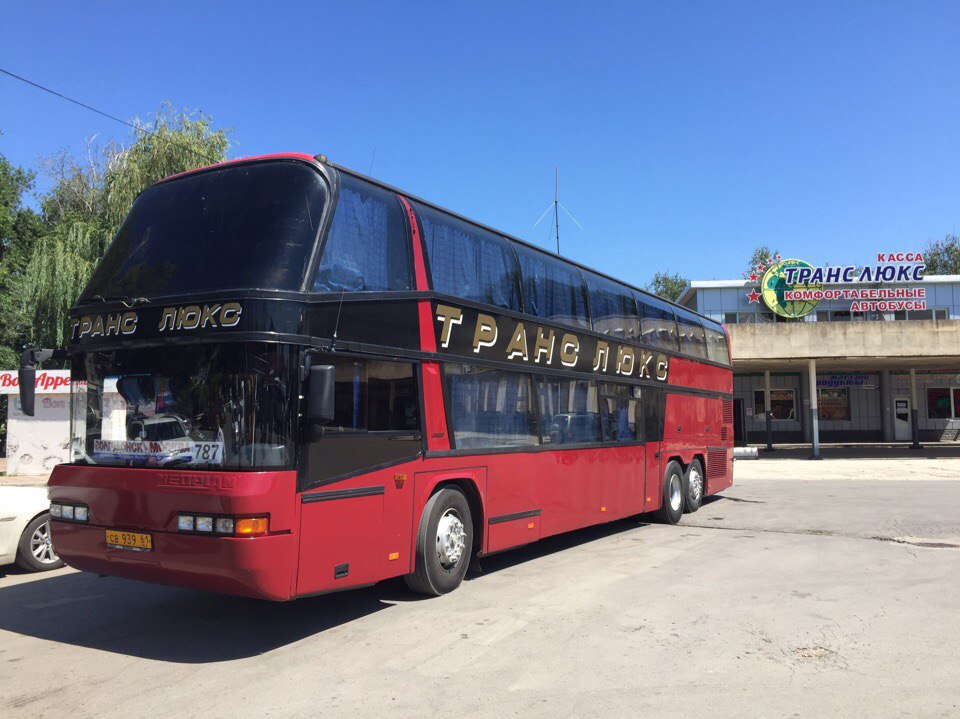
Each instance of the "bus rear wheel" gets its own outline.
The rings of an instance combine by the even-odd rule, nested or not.
[[[473,544],[473,530],[472,519],[467,499],[457,488],[445,487],[431,496],[424,508],[418,533],[414,572],[404,577],[404,581],[411,590],[425,595],[438,596],[454,590],[461,584],[468,567]]]
[[[684,480],[684,472],[678,462],[671,460],[667,465],[664,475],[662,505],[658,513],[658,517],[662,522],[674,525],[678,524],[682,516],[684,504],[683,496]]]
[[[697,511],[701,507],[704,490],[704,475],[702,466],[699,459],[694,459],[689,466],[684,476],[684,499],[685,511],[692,513]]]

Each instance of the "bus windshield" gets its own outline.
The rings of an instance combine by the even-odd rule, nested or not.
[[[297,415],[297,349],[286,345],[230,344],[90,352],[77,357],[73,363],[71,441],[73,463],[118,466],[224,469],[285,469],[294,467],[295,419]]]
[[[81,297],[81,301],[130,296],[155,297],[197,292],[249,288],[300,290],[319,229],[326,193],[322,175],[304,162],[276,160],[232,165],[175,178],[148,188],[137,199]]]

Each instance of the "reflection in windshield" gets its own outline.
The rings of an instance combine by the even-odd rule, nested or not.
[[[296,407],[296,349],[287,346],[230,344],[218,346],[177,347],[89,353],[74,363],[72,434],[73,462],[104,465],[221,468],[285,468],[293,466]]]

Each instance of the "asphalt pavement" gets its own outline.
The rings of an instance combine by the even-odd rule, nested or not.
[[[275,604],[100,577],[66,569],[36,576],[0,569],[0,717],[254,717],[487,716],[947,717],[960,715],[960,459],[937,457],[876,460],[865,477],[845,460],[812,462],[786,456],[736,464],[735,485],[674,528],[632,519],[569,534],[490,558],[454,594],[421,600],[395,580],[364,590]]]

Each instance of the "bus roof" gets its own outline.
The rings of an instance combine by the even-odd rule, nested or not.
[[[531,249],[548,255],[562,262],[576,267],[612,281],[629,289],[711,322],[718,325],[722,324],[696,311],[643,289],[630,284],[605,273],[536,245],[480,222],[443,207],[434,202],[425,199],[354,170],[329,161],[322,155],[317,155],[314,159],[335,169],[376,185],[384,189],[401,195],[485,230],[493,233]]]
[[[693,314],[714,324],[722,324],[692,309],[616,278],[608,274],[529,242],[441,206],[433,202],[347,167],[331,162],[322,153],[314,156],[304,153],[287,152],[267,154],[233,159],[189,170],[169,176],[160,181],[161,183],[184,176],[230,165],[278,159],[293,159],[307,162],[311,164],[319,163],[327,166],[418,202],[538,252],[543,253],[567,264],[589,272],[688,313]]]

